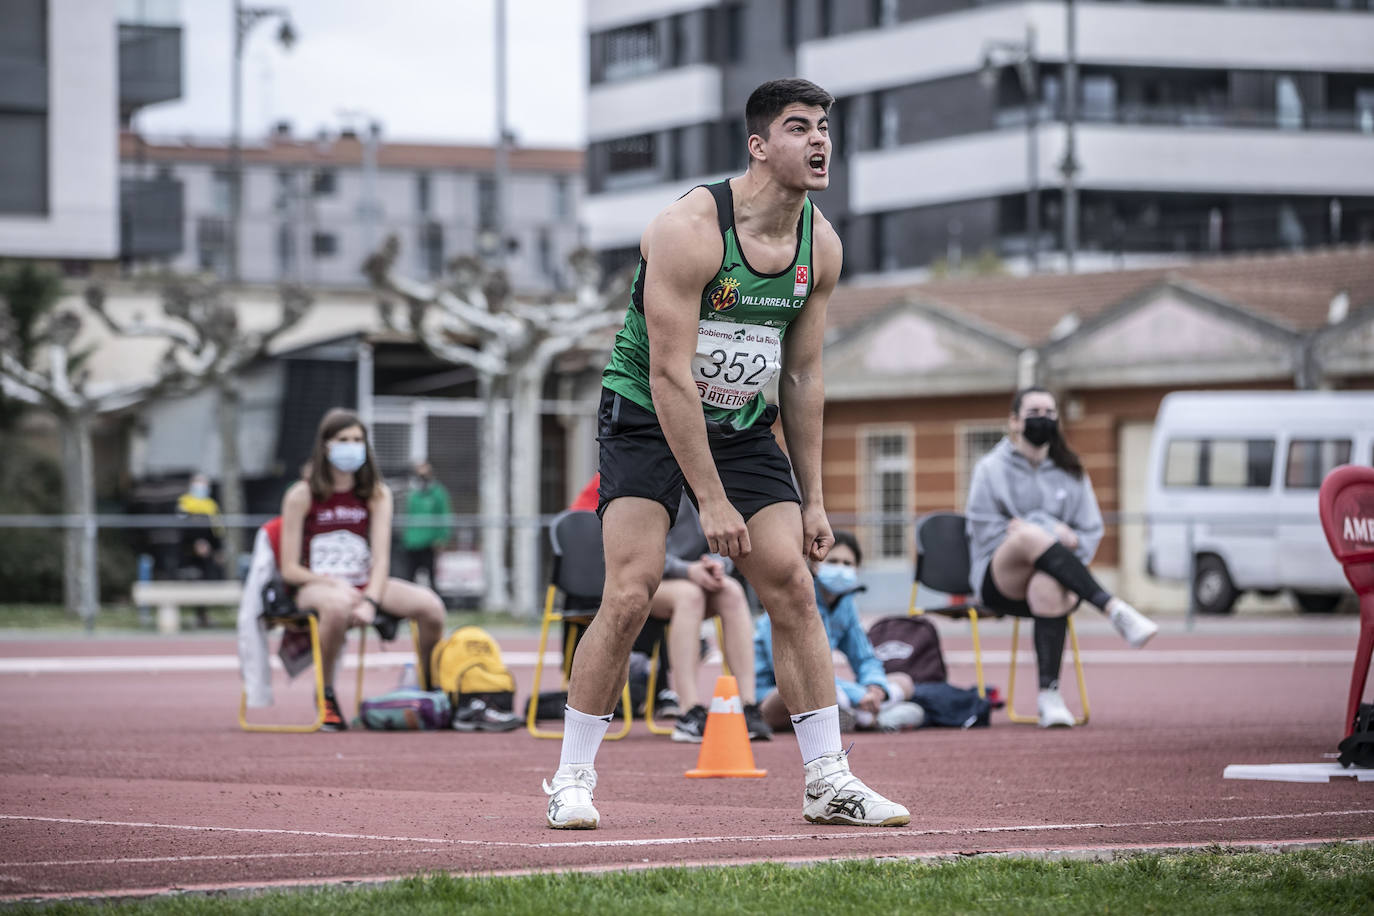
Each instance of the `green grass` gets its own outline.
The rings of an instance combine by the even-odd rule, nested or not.
[[[84,627],[80,619],[67,613],[60,604],[0,604],[0,629],[33,630],[81,631]],[[130,605],[102,605],[95,621],[96,632],[155,631],[155,619],[151,610],[142,622],[136,608]],[[537,619],[521,620],[509,614],[494,614],[466,610],[448,612],[447,624],[449,629],[467,625],[475,625],[490,629],[532,628],[537,625]],[[200,631],[231,630],[236,627],[237,607],[222,607],[209,609],[210,629]],[[182,613],[182,631],[196,632],[196,620],[194,612],[188,609]]]
[[[984,858],[929,864],[898,860],[841,862],[800,867],[772,864],[724,868],[671,868],[634,872],[542,874],[517,878],[467,878],[433,874],[366,888],[338,888],[229,895],[190,895],[138,901],[20,905],[18,912],[135,914],[141,916],[190,913],[239,914],[449,914],[457,911],[508,914],[696,914],[815,913],[868,915],[886,913],[981,914],[1039,914],[1065,916],[1078,913],[1303,914],[1369,912],[1374,895],[1374,845],[1350,844],[1280,854],[1210,851],[1172,855],[1142,855],[1107,863]]]

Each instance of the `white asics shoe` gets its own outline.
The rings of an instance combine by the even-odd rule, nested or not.
[[[804,766],[805,781],[803,817],[807,822],[834,825],[879,826],[901,826],[911,822],[908,809],[879,795],[851,773],[845,751],[820,756]]]
[[[556,773],[551,784],[546,780],[543,784],[544,791],[550,796],[547,813],[548,827],[556,829],[596,829],[599,824],[599,814],[593,804],[593,793],[597,780],[594,768],[590,764],[561,766]]]
[[[1039,727],[1043,728],[1062,727],[1073,727],[1076,723],[1076,719],[1066,706],[1060,693],[1057,688],[1041,689],[1038,696]]]
[[[1113,626],[1132,648],[1142,648],[1158,631],[1158,625],[1120,598],[1113,598],[1109,612],[1109,618]]]

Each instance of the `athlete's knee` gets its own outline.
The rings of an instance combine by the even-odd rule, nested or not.
[[[1042,528],[1030,523],[1024,523],[1013,527],[1008,533],[1005,541],[1032,560],[1054,543],[1054,538]]]
[[[1062,617],[1070,611],[1077,599],[1069,594],[1061,584],[1043,572],[1036,572],[1030,579],[1027,585],[1027,602],[1035,615],[1041,617]]]
[[[619,629],[633,630],[637,632],[647,618],[655,584],[639,579],[626,577],[615,582],[607,582],[597,616]]]

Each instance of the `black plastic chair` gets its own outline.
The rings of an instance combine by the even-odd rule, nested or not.
[[[532,692],[535,699],[539,695],[550,626],[556,622],[566,623],[563,650],[562,678],[565,690],[579,631],[590,623],[599,606],[605,577],[601,524],[595,513],[587,511],[564,511],[551,521],[549,534],[552,551],[552,561],[537,650]],[[539,729],[537,722],[537,702],[530,702],[527,714],[527,730],[535,738],[562,738],[562,731]],[[617,740],[627,735],[632,724],[632,709],[628,681],[623,689],[624,723],[620,731],[606,736],[606,740]],[[562,609],[555,609],[560,592],[563,597]]]
[[[979,631],[979,615],[998,617],[997,613],[978,607],[970,598],[971,564],[965,517],[958,513],[940,512],[924,516],[916,521],[917,553],[908,616],[929,613],[956,619],[967,619],[970,624],[979,696],[987,697]],[[1020,617],[1013,617],[1013,625],[1006,707],[1008,718],[1016,723],[1038,723],[1038,717],[1017,713],[1014,704]],[[1076,720],[1078,725],[1086,724],[1089,718],[1089,706],[1080,652],[1072,615],[1067,623],[1083,713]],[[917,607],[919,585],[947,594],[950,600],[946,605],[930,608]]]

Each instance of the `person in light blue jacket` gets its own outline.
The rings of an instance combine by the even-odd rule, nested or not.
[[[1069,614],[1084,600],[1101,610],[1131,646],[1139,648],[1155,634],[1158,626],[1121,599],[1108,593],[1087,569],[1103,535],[1103,523],[1091,482],[1077,454],[1070,448],[1061,431],[1056,399],[1048,390],[1034,386],[1015,393],[1008,422],[1009,433],[975,467],[965,512],[971,564],[971,590],[980,606],[1000,614],[1033,617],[1040,686],[1038,705],[1040,726],[1072,726],[1074,721],[1057,689]]]
[[[859,544],[851,532],[835,530],[835,541],[824,561],[812,565],[818,607],[832,651],[837,649],[845,655],[855,680],[836,677],[837,698],[841,708],[851,714],[841,719],[857,721],[860,727],[886,727],[881,716],[883,710],[905,700],[907,691],[889,682],[883,663],[876,656],[858,615],[854,595],[863,589],[858,583],[857,568],[861,559]],[[766,614],[758,619],[754,636],[755,664],[755,687],[760,710],[772,729],[791,729],[789,712],[778,692],[773,662],[771,622]]]

